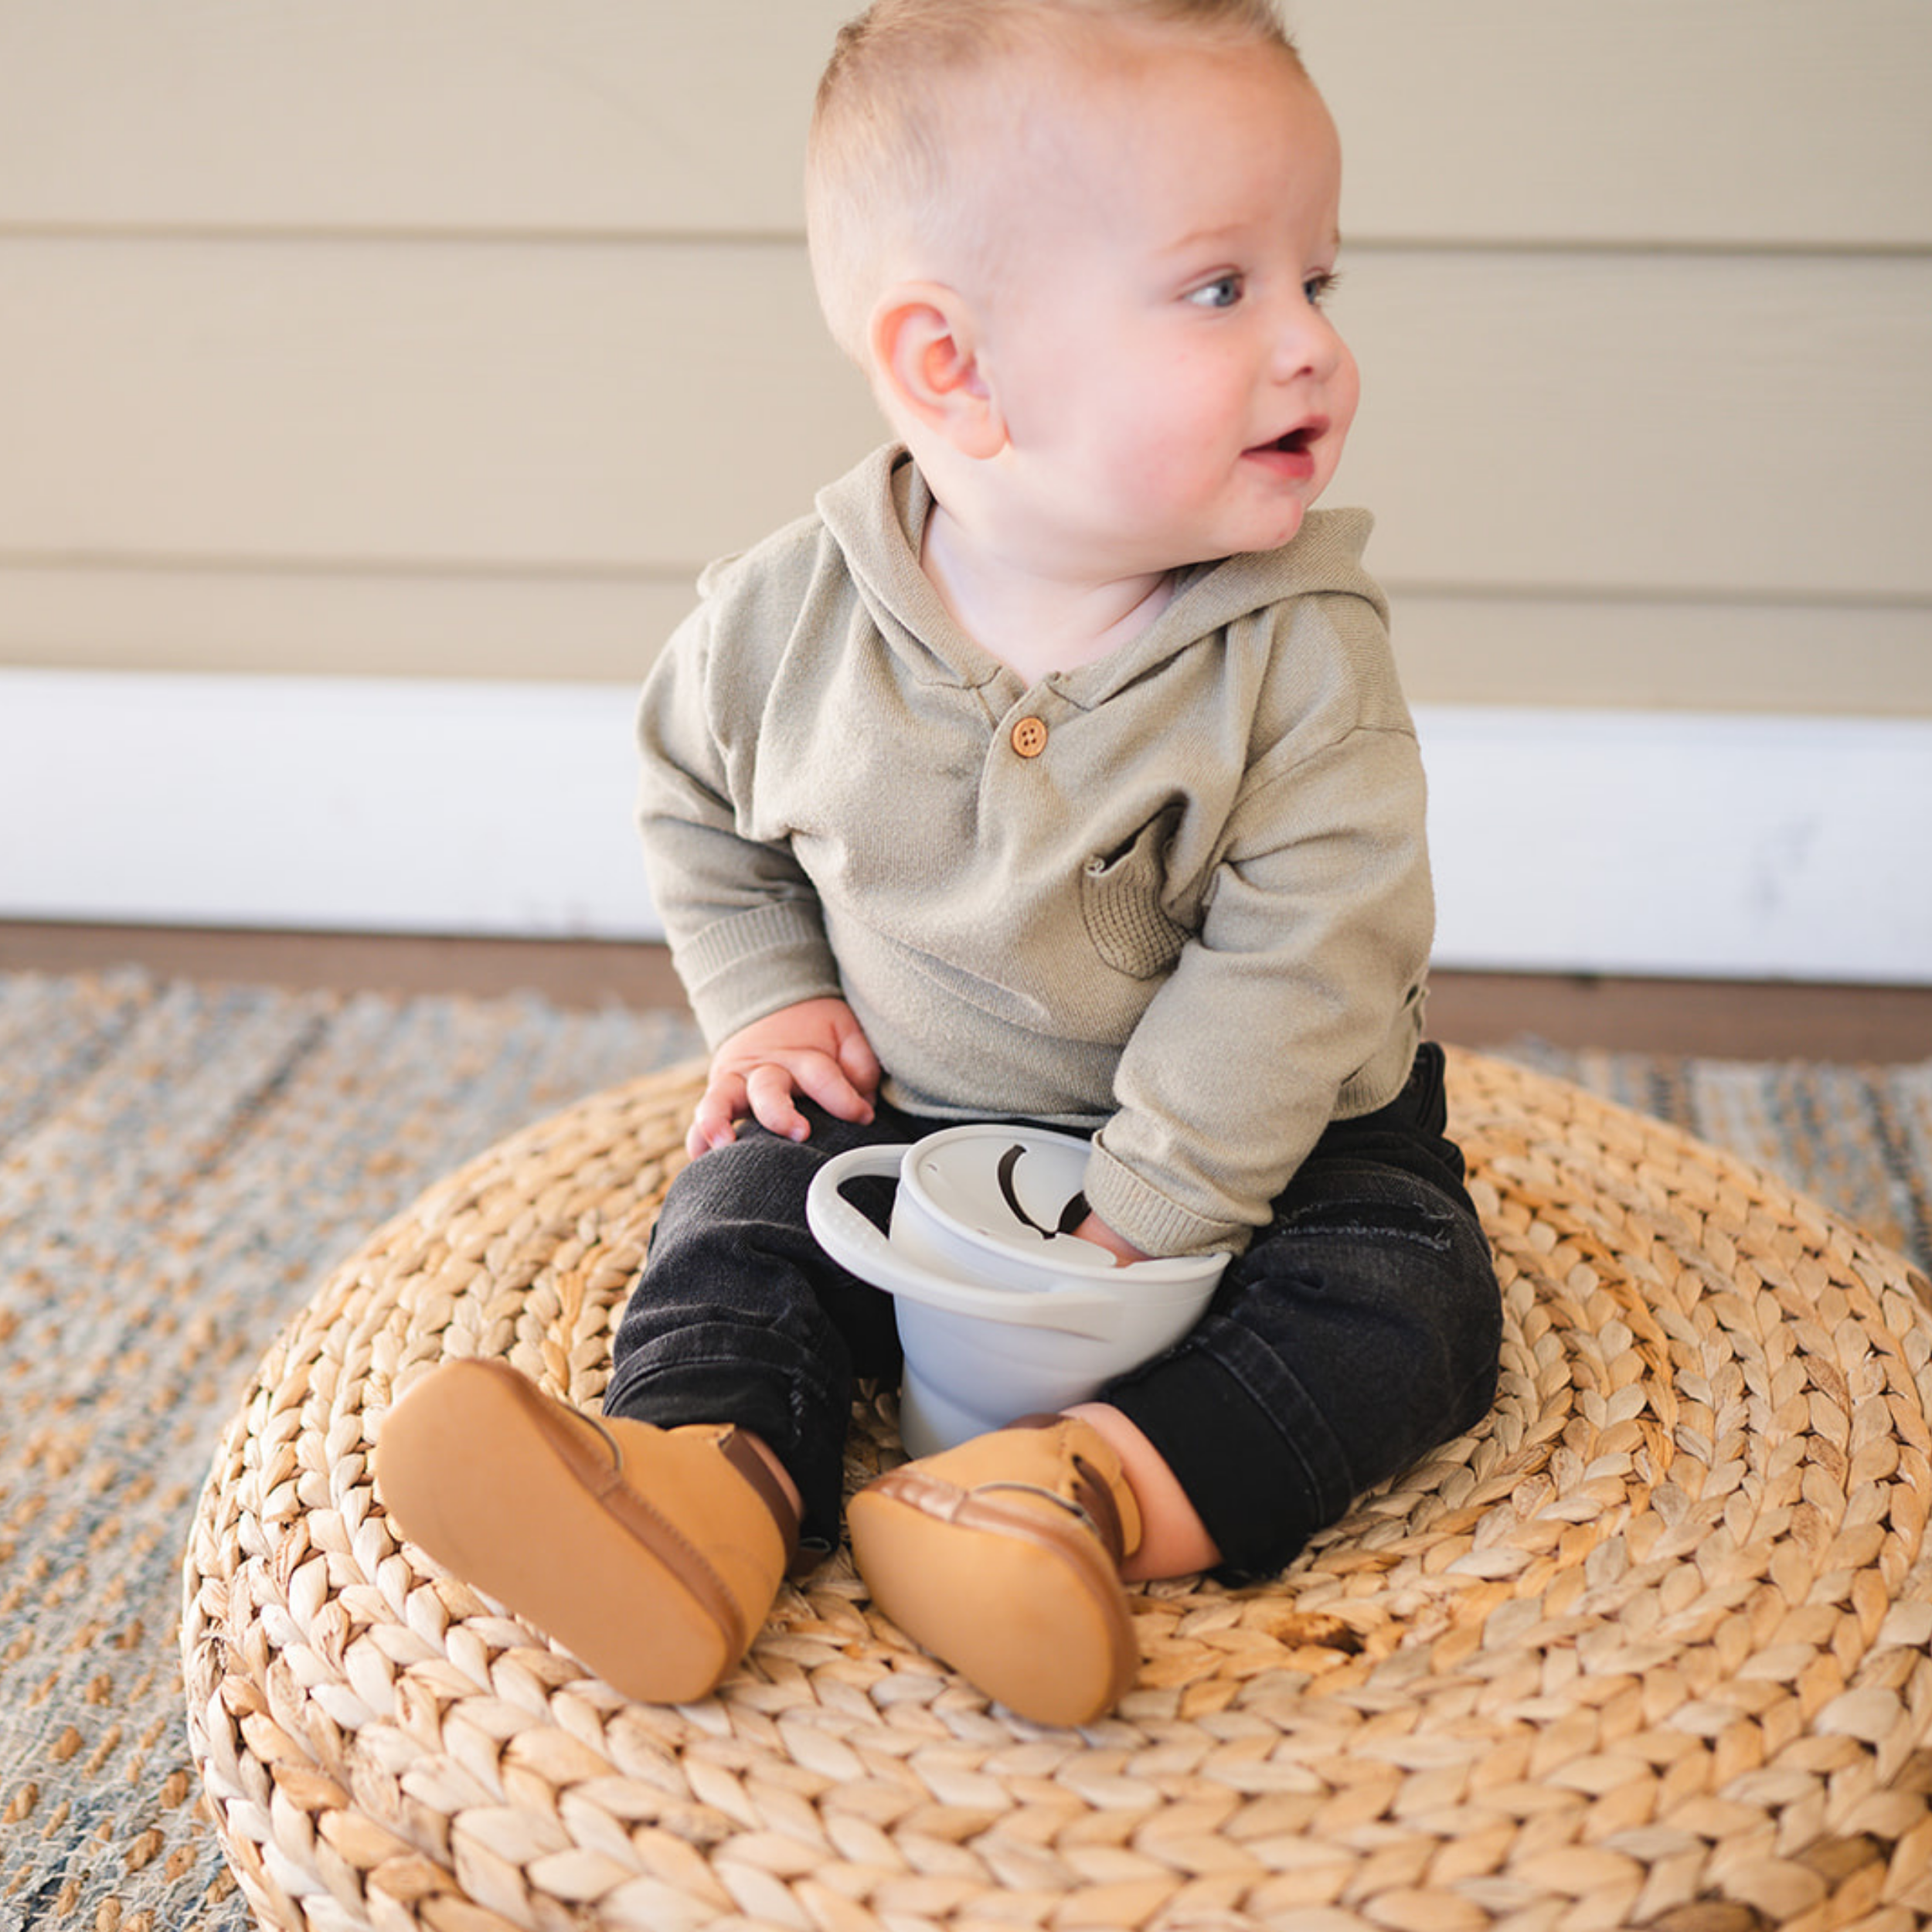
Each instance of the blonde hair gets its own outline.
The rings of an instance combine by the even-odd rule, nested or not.
[[[805,195],[811,264],[821,304],[834,337],[862,368],[869,360],[866,335],[871,305],[892,273],[893,255],[916,245],[926,260],[988,263],[996,242],[964,177],[968,140],[996,109],[1018,118],[1027,104],[1014,99],[1026,55],[1090,53],[1100,31],[1123,29],[1174,34],[1212,45],[1270,46],[1301,64],[1271,0],[879,0],[841,29],[819,85],[807,150]]]

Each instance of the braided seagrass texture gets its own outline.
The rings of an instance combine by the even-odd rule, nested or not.
[[[258,1917],[269,1927],[488,1932],[518,1928],[785,1926],[822,1932],[937,1927],[1527,1928],[1913,1928],[1932,1910],[1932,1776],[1920,1748],[1932,1719],[1932,1578],[1922,1546],[1932,1484],[1932,1333],[1919,1277],[1760,1172],[1557,1079],[1464,1053],[1452,1058],[1451,1098],[1507,1301],[1502,1390],[1485,1424],[1359,1507],[1267,1587],[1158,1585],[1134,1597],[1141,1678],[1114,1716],[1076,1733],[1021,1723],[937,1666],[872,1611],[843,1555],[784,1596],[747,1663],[713,1699],[678,1709],[632,1705],[396,1539],[369,1485],[368,1447],[394,1396],[446,1355],[505,1355],[554,1391],[594,1405],[607,1374],[610,1338],[697,1089],[689,1068],[613,1090],[498,1145],[383,1228],[332,1276],[265,1362],[216,1460],[187,1553],[183,1642],[191,1741],[224,1849]],[[848,1475],[855,1484],[899,1455],[888,1396],[855,1414]]]

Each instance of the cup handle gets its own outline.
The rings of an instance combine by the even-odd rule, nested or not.
[[[1077,1287],[1034,1291],[992,1290],[960,1281],[924,1267],[893,1246],[839,1191],[845,1182],[862,1176],[896,1176],[910,1145],[894,1145],[855,1149],[834,1157],[817,1172],[809,1187],[806,1209],[811,1231],[829,1257],[854,1274],[887,1291],[944,1310],[1019,1325],[1043,1327],[1101,1339],[1111,1338],[1117,1332],[1123,1311],[1116,1299]]]

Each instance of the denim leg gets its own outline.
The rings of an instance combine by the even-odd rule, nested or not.
[[[1444,1136],[1440,1049],[1425,1046],[1405,1094],[1377,1114],[1331,1127],[1275,1205],[1273,1222],[1230,1267],[1206,1316],[1175,1349],[1113,1383],[1103,1393],[1140,1427],[1167,1459],[1224,1556],[1224,1576],[1243,1581],[1276,1573],[1313,1535],[1345,1514],[1355,1497],[1478,1422],[1494,1399],[1501,1337],[1500,1298],[1489,1249],[1463,1183],[1461,1153]]]
[[[805,1505],[801,1543],[828,1550],[838,1542],[843,1451],[855,1376],[896,1380],[901,1362],[891,1298],[829,1260],[808,1231],[804,1202],[812,1178],[827,1159],[851,1148],[914,1140],[929,1126],[882,1105],[869,1127],[842,1123],[801,1099],[811,1133],[796,1144],[753,1125],[741,1127],[738,1141],[708,1151],[681,1171],[666,1193],[644,1270],[628,1304],[614,1346],[614,1372],[603,1403],[605,1413],[665,1426],[730,1422],[757,1434],[771,1447],[798,1485]],[[893,1183],[862,1179],[846,1189],[849,1198],[883,1226],[889,1213]]]

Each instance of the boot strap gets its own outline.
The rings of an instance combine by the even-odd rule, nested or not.
[[[1088,1460],[1075,1451],[1070,1454],[1070,1495],[1038,1488],[1037,1493],[1049,1496],[1083,1518],[1118,1569],[1125,1559],[1125,1529],[1120,1507],[1110,1482]],[[1045,1430],[1070,1420],[1063,1414],[1041,1411],[1025,1416],[1005,1426],[1011,1429]],[[992,1482],[977,1486],[981,1488],[1037,1488],[1036,1485],[1019,1483]]]
[[[720,1439],[719,1447],[726,1460],[746,1479],[770,1514],[784,1543],[784,1573],[794,1578],[809,1570],[817,1561],[818,1552],[801,1562],[799,1518],[765,1461],[743,1433],[733,1426]]]

